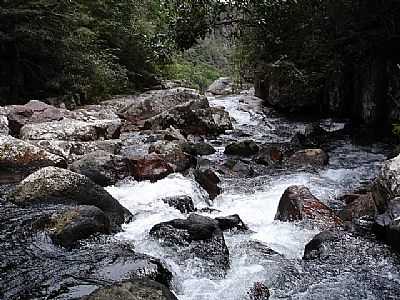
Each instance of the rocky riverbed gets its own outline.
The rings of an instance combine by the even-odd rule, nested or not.
[[[205,97],[185,87],[151,91],[137,96],[117,97],[96,105],[85,106],[72,111],[34,100],[23,106],[0,107],[0,299],[108,299],[118,294],[124,299],[252,299],[400,299],[399,216],[400,156],[388,161],[390,147],[379,143],[364,145],[354,144],[352,133],[344,121],[316,120],[308,122],[289,120],[266,108],[249,90],[237,95]]]

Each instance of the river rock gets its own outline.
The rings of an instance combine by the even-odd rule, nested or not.
[[[228,155],[234,155],[247,157],[258,154],[259,148],[259,147],[254,141],[250,140],[246,140],[240,142],[232,143],[226,146],[224,153]]]
[[[207,99],[196,91],[192,89],[182,88],[174,88],[172,89],[151,91],[130,99],[122,99],[122,108],[120,105],[118,112],[123,118],[134,124],[147,119],[151,118],[164,112],[172,109],[177,106],[190,102],[192,102],[208,104]],[[106,101],[105,104],[110,105],[115,105],[116,102],[121,101],[118,99],[113,99],[115,100]]]
[[[305,127],[304,133],[296,133],[294,137],[292,138],[291,143],[294,146],[300,148],[320,148],[329,140],[330,134],[318,124],[312,123]]]
[[[62,120],[64,117],[68,117],[72,115],[70,111],[52,106],[37,100],[30,100],[27,104],[23,105],[16,105],[7,107],[7,116],[9,123],[10,129],[10,133],[14,136],[18,137],[21,129],[24,125],[28,124],[39,123]]]
[[[184,195],[182,196],[175,196],[171,197],[163,198],[162,201],[170,206],[175,208],[184,214],[194,212],[195,210],[194,204],[192,198],[189,196]]]
[[[291,221],[309,220],[313,222],[313,224],[325,227],[333,227],[341,224],[341,220],[336,216],[332,210],[314,196],[306,186],[292,186],[286,189],[280,200],[277,213],[276,212],[275,220],[279,220],[284,222]]]
[[[11,175],[17,173],[23,175],[27,175],[32,172],[43,167],[50,166],[66,167],[66,163],[65,159],[57,155],[55,155],[24,141],[15,138],[11,136],[4,135],[0,135],[0,173]]]
[[[54,167],[47,167],[41,169],[30,175],[17,185],[15,191],[9,196],[11,201],[20,206],[24,207],[34,205],[40,205],[48,203],[74,205],[88,205],[95,206],[103,211],[109,218],[114,227],[125,222],[131,217],[131,213],[126,209],[105,190],[100,186],[96,184],[87,177],[67,170]]]
[[[288,159],[288,163],[293,166],[304,166],[319,167],[326,166],[329,162],[329,157],[327,153],[321,149],[306,149],[304,150],[300,150],[295,153]]]
[[[164,158],[157,154],[153,153],[144,156],[132,157],[128,158],[130,166],[131,172],[135,179],[139,181],[149,180],[153,182],[164,178],[173,173],[174,169]]]
[[[165,286],[157,282],[149,280],[143,279],[138,279],[134,280],[131,280],[120,283],[115,284],[111,286],[101,288],[88,296],[83,298],[83,300],[109,300],[113,299],[117,300],[178,300],[174,294]]]
[[[63,212],[52,217],[48,226],[52,239],[58,244],[64,247],[68,248],[72,247],[80,240],[87,238],[96,233],[111,234],[111,225],[109,219],[102,210],[94,206],[77,206],[64,211]]]
[[[266,145],[262,146],[260,150],[255,159],[256,163],[268,166],[272,166],[281,163],[286,155],[287,149],[284,149],[284,145],[280,145],[276,144],[278,145]]]
[[[230,78],[226,77],[223,77],[216,80],[208,87],[207,92],[208,92],[214,95],[228,95],[233,93],[233,82]]]
[[[320,258],[326,255],[327,247],[327,243],[338,239],[338,235],[331,231],[323,231],[315,236],[305,247],[303,258],[305,260],[311,260],[315,259]]]
[[[245,231],[248,230],[248,229],[247,225],[243,222],[239,216],[238,214],[233,215],[224,217],[218,217],[214,219],[218,222],[218,225],[222,231],[231,230],[241,231]]]
[[[221,182],[220,181],[219,177],[215,174],[215,172],[210,169],[197,169],[194,171],[194,175],[195,179],[204,190],[208,193],[211,200],[215,199],[220,193],[221,195],[221,188],[217,185]]]
[[[8,120],[6,116],[0,114],[0,135],[8,135],[9,133],[9,128],[8,124],[9,126]]]
[[[113,120],[96,120],[87,122],[66,118],[60,121],[45,122],[45,123],[28,124],[22,127],[20,133],[21,138],[27,140],[52,140],[75,141],[92,141],[102,139],[113,139],[119,137],[121,124],[121,120],[117,119]]]
[[[225,168],[221,168],[224,173],[232,173],[236,176],[243,176],[241,177],[253,176],[255,172],[251,164],[247,161],[229,159],[228,158],[223,165],[223,167],[225,167],[229,170],[225,170]]]
[[[341,197],[340,200],[344,201],[346,205],[345,208],[340,211],[339,215],[342,220],[346,221],[350,221],[361,218],[366,216],[370,217],[374,217],[377,213],[377,208],[373,196],[371,192],[366,192],[364,193],[357,193],[347,194]]]
[[[209,144],[202,142],[194,143],[186,142],[188,143],[183,143],[182,146],[183,151],[192,155],[197,156],[201,156],[214,154],[216,151],[214,147]]]
[[[387,210],[383,214],[376,216],[375,223],[374,227],[375,231],[379,237],[387,241],[395,250],[400,252],[400,198],[398,197],[389,202]]]
[[[117,181],[129,176],[128,160],[123,157],[118,155],[114,155],[105,151],[100,150],[91,153],[84,156],[80,159],[72,163],[69,167],[69,169],[75,172],[86,176],[96,183],[102,186],[107,186],[115,184]]]
[[[144,129],[149,129],[156,130],[169,128],[171,126],[181,130],[184,135],[188,135],[192,134],[197,135],[207,135],[220,134],[233,128],[230,120],[229,113],[220,108],[210,108],[207,99],[202,99],[204,100],[193,101],[182,104],[148,119],[144,123]]]
[[[172,167],[174,172],[183,172],[196,165],[196,161],[195,157],[185,152],[181,143],[178,142],[160,141],[155,143],[149,147],[149,153],[153,153],[153,152],[157,154],[165,160]]]
[[[162,245],[170,247],[177,247],[185,249],[186,252],[185,256],[189,257],[193,254],[207,262],[212,272],[220,273],[220,271],[226,272],[229,267],[229,252],[224,239],[222,231],[219,227],[218,222],[210,218],[195,214],[191,214],[186,220],[182,219],[178,219],[158,224],[153,227],[150,231],[150,235],[158,239]]]
[[[372,188],[373,197],[379,213],[383,213],[385,210],[388,202],[397,197],[400,197],[400,155],[385,162],[382,167],[380,172]]]
[[[114,155],[120,153],[123,146],[123,142],[119,139],[115,139],[111,140],[101,140],[84,142],[76,141],[45,140],[28,140],[28,142],[37,146],[49,152],[60,156],[65,158],[69,163],[71,163],[84,157],[85,156],[98,151],[103,151]]]

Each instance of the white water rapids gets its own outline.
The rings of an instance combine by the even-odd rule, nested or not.
[[[155,224],[174,219],[188,217],[164,203],[161,199],[169,196],[189,195],[197,208],[207,207],[205,192],[192,180],[179,174],[173,174],[166,178],[155,183],[145,182],[125,182],[107,189],[118,200],[134,214],[134,221],[124,226],[124,231],[117,238],[130,241],[135,245],[136,251],[160,258],[173,273],[173,288],[179,300],[201,300],[246,299],[248,290],[257,282],[268,282],[274,299],[357,299],[358,291],[352,295],[344,292],[348,281],[357,281],[351,272],[344,277],[325,282],[322,288],[317,285],[305,287],[290,295],[283,282],[291,279],[281,279],[288,272],[278,260],[272,260],[250,245],[252,241],[258,241],[281,254],[292,263],[293,272],[298,275],[305,244],[318,232],[314,230],[307,230],[294,224],[274,221],[280,197],[289,185],[306,185],[318,197],[323,201],[332,204],[337,196],[354,189],[362,182],[373,178],[385,157],[372,147],[363,148],[347,143],[338,143],[329,154],[331,159],[328,167],[313,173],[304,172],[268,174],[250,178],[222,178],[223,193],[213,201],[213,208],[221,211],[207,215],[212,217],[236,214],[250,227],[251,233],[225,233],[226,242],[230,252],[231,267],[225,278],[211,278],[202,268],[202,260],[194,258],[182,262],[178,254],[162,247],[148,236],[149,231]],[[232,96],[219,98],[210,98],[211,105],[224,107],[235,120],[235,131],[247,132],[247,137],[260,142],[272,142],[287,141],[295,132],[304,130],[305,123],[290,122],[278,117],[268,117],[262,113],[259,101],[247,96]],[[223,157],[224,141],[216,153],[208,158],[212,160]],[[336,297],[331,298],[328,294],[334,288]],[[220,139],[229,140],[230,132]],[[330,126],[335,128],[341,125],[330,122]],[[376,299],[367,293],[368,298]]]

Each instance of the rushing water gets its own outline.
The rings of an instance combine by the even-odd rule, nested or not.
[[[248,290],[257,282],[264,282],[270,287],[273,299],[393,299],[400,297],[400,282],[398,262],[386,247],[369,239],[347,234],[337,251],[337,255],[323,263],[304,263],[301,259],[305,245],[318,232],[292,223],[276,222],[274,218],[281,195],[288,186],[297,184],[306,185],[317,196],[332,207],[340,208],[342,204],[335,199],[339,196],[373,179],[385,157],[383,148],[378,145],[363,147],[353,145],[344,139],[330,146],[330,165],[320,171],[275,172],[265,172],[252,177],[240,178],[233,176],[223,176],[221,185],[224,192],[213,201],[214,214],[204,214],[212,217],[238,214],[251,230],[247,233],[224,233],[230,253],[231,267],[224,278],[214,278],[205,271],[201,259],[195,258],[185,260],[172,250],[163,248],[148,235],[150,228],[159,222],[188,217],[159,200],[167,196],[184,195],[191,196],[197,208],[207,207],[206,194],[191,178],[176,174],[155,183],[145,182],[126,182],[107,188],[109,192],[134,214],[134,221],[126,225],[117,238],[133,243],[137,252],[141,252],[161,259],[174,274],[173,284],[176,295],[183,300],[246,299]],[[225,158],[223,152],[226,143],[233,140],[250,138],[263,143],[288,141],[296,132],[304,130],[306,124],[299,122],[291,122],[262,110],[259,100],[244,95],[209,99],[212,106],[223,106],[235,120],[235,130],[212,142],[219,151],[207,158],[213,161],[221,161]],[[342,124],[323,119],[322,124],[329,130],[341,129]],[[282,255],[268,255],[265,245],[274,250]]]

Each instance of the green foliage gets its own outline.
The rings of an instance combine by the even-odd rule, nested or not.
[[[398,123],[394,124],[393,125],[393,129],[392,131],[394,135],[398,138],[400,138],[400,124]]]
[[[202,63],[201,62],[195,63],[188,61],[181,57],[177,57],[171,64],[165,67],[164,72],[165,77],[175,80],[186,82],[188,86],[199,90],[204,92],[212,82],[221,77],[221,74],[217,68],[208,64]]]

